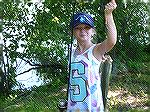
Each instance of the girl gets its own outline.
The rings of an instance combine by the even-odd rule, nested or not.
[[[73,30],[73,36],[74,34],[76,41],[77,39],[77,46],[75,50],[74,49],[72,53],[71,64],[71,68],[69,82],[68,98],[67,111],[70,112],[104,112],[103,102],[101,88],[100,84],[101,82],[101,78],[99,74],[99,67],[105,53],[111,50],[116,43],[117,37],[117,33],[115,24],[113,19],[113,15],[112,13],[113,11],[116,7],[117,6],[115,2],[109,2],[105,7],[105,21],[107,29],[107,39],[101,43],[97,44],[93,44],[91,41],[91,37],[93,36],[95,31],[94,28],[94,21],[92,17],[88,14],[84,13],[80,13],[80,12],[74,15],[74,17],[71,22],[71,27]]]

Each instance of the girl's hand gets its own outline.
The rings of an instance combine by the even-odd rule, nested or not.
[[[113,10],[115,10],[117,6],[117,5],[114,0],[112,0],[112,1],[106,4],[105,7],[105,11],[104,9],[105,13],[105,16],[112,14]]]

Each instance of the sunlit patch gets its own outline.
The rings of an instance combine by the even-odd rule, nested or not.
[[[59,23],[59,18],[55,16],[52,20],[54,22]]]

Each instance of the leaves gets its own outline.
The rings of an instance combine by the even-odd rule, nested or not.
[[[108,1],[100,0],[90,1],[86,2],[82,0],[77,2],[75,2],[68,0],[46,0],[41,4],[43,5],[33,4],[30,2],[20,3],[5,3],[3,6],[3,35],[7,43],[4,50],[6,55],[7,50],[8,52],[9,61],[8,65],[13,65],[17,68],[12,70],[16,71],[20,68],[21,64],[13,64],[18,63],[17,59],[21,59],[32,66],[37,66],[38,70],[37,69],[38,74],[54,81],[57,78],[61,76],[64,77],[67,75],[67,61],[68,44],[70,44],[70,39],[71,37],[69,24],[74,11],[82,11],[87,12],[94,15],[95,23],[97,34],[95,38],[96,42],[100,42],[104,40],[106,36],[103,11],[104,5]],[[143,55],[145,45],[148,41],[149,32],[147,29],[148,7],[147,4],[139,2],[140,3],[127,2],[126,8],[122,1],[117,1],[118,6],[114,13],[114,17],[118,32],[118,40],[117,44],[111,54],[117,54],[115,58],[120,58],[125,61],[132,60],[143,60],[142,54]]]

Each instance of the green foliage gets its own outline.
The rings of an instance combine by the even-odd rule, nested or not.
[[[68,58],[67,51],[68,53],[68,45],[71,41],[70,29],[69,24],[73,13],[78,11],[82,11],[90,13],[94,15],[96,31],[97,33],[95,39],[98,43],[104,40],[106,35],[104,21],[104,9],[103,5],[108,1],[101,0],[100,3],[98,0],[86,2],[87,1],[78,0],[77,2],[61,0],[57,1],[53,0],[46,0],[42,3],[43,5],[39,6],[30,2],[25,1],[24,3],[20,2],[14,3],[4,2],[3,7],[3,24],[4,48],[4,53],[8,61],[5,64],[9,72],[9,81],[11,82],[10,86],[14,85],[16,81],[15,78],[18,75],[28,72],[33,69],[36,69],[37,73],[36,74],[44,78],[45,80],[48,79],[57,86],[59,82],[67,83],[66,78],[68,74],[67,68]],[[118,40],[117,44],[110,54],[114,57],[122,61],[127,66],[129,70],[135,71],[139,70],[140,65],[137,63],[143,61],[146,57],[145,52],[146,46],[148,42],[149,32],[147,29],[148,7],[147,4],[140,2],[137,3],[133,2],[128,2],[126,8],[122,1],[117,1],[118,7],[114,13],[114,17],[118,32]],[[16,74],[16,71],[22,70],[23,66],[17,63],[17,59],[19,59],[30,65],[32,69]]]
[[[130,2],[132,3],[128,3],[126,8],[125,9],[122,5],[121,8],[121,12],[119,7],[117,12],[116,10],[117,14],[119,11],[121,16],[122,15],[123,17],[118,16],[120,15],[116,15],[116,20],[120,22],[117,22],[118,36],[118,41],[116,48],[119,55],[123,56],[123,60],[124,58],[126,61],[130,59],[135,61],[136,60],[141,61],[144,57],[143,56],[144,50],[143,52],[146,43],[148,42],[148,33],[146,23],[147,25],[147,20],[146,18],[148,17],[147,6],[145,3],[134,3]],[[140,11],[139,9],[140,7]]]
[[[140,73],[141,72],[143,68],[143,64],[142,64],[138,62],[134,61],[130,60],[132,61],[127,61],[127,63],[128,69],[130,73]]]

